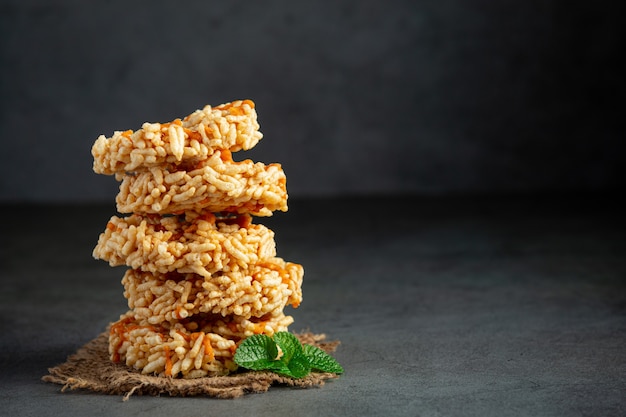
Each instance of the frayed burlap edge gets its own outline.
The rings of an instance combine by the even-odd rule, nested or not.
[[[114,395],[122,395],[125,402],[132,395],[206,396],[227,399],[240,397],[246,394],[266,392],[272,385],[279,385],[302,388],[308,388],[324,385],[326,380],[338,377],[334,373],[312,373],[303,379],[295,379],[268,372],[238,372],[227,376],[209,377],[189,379],[168,378],[144,375],[121,364],[115,364],[110,360],[108,352],[108,333],[106,332],[89,342],[68,358],[66,362],[48,370],[49,374],[42,377],[43,381],[64,385],[60,391],[75,390],[87,390],[99,393]],[[303,342],[315,345],[328,352],[334,351],[340,342],[324,342],[325,336],[307,332],[295,335]]]

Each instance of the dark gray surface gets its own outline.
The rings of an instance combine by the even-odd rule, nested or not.
[[[126,308],[120,281],[123,270],[91,259],[91,248],[114,210],[112,206],[38,207],[3,206],[1,230],[1,333],[0,414],[9,416],[222,415],[304,415],[493,416],[522,415],[543,416],[624,415],[626,411],[626,260],[623,212],[614,200],[592,196],[578,199],[373,199],[292,201],[290,211],[265,221],[276,232],[279,255],[305,265],[304,302],[294,313],[293,330],[311,329],[343,342],[335,355],[346,369],[345,375],[321,388],[304,390],[275,387],[267,393],[231,400],[205,398],[133,397],[126,403],[118,396],[106,396],[80,392],[60,393],[60,387],[39,381],[47,370],[99,333]]]
[[[626,70],[621,62],[626,36],[623,1],[544,0],[540,1],[486,0],[328,0],[313,2],[284,0],[209,2],[203,0],[163,1],[0,0],[0,202],[111,202],[118,184],[91,171],[90,147],[99,134],[111,135],[114,130],[138,129],[144,121],[163,122],[185,116],[197,108],[242,98],[255,99],[265,139],[250,153],[253,160],[282,163],[288,175],[290,194],[307,197],[354,194],[531,191],[561,189],[594,189],[624,186],[623,104],[626,99]]]

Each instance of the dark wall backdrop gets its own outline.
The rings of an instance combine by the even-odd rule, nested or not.
[[[349,194],[514,192],[622,189],[623,184],[625,69],[619,60],[625,49],[624,2],[473,0],[405,1],[142,1],[0,0],[0,201],[112,201],[118,189],[113,178],[92,174],[90,148],[97,135],[140,127],[144,121],[168,121],[204,106],[246,97],[255,100],[265,138],[243,157],[284,164],[291,196],[312,196]]]

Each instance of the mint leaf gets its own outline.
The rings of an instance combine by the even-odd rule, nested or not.
[[[306,343],[303,347],[303,352],[310,364],[311,368],[319,371],[340,374],[344,372],[344,371],[340,364],[330,355],[321,349],[315,346]]]
[[[267,335],[260,334],[249,337],[242,342],[237,349],[234,356],[234,360],[238,365],[248,369],[255,370],[272,369],[277,366],[275,364],[278,351],[275,342]]]
[[[321,349],[309,344],[302,345],[294,334],[287,332],[276,332],[273,338],[263,334],[250,336],[240,344],[234,356],[234,360],[239,366],[252,370],[268,370],[286,376],[294,378],[301,378],[306,376],[313,370],[339,374],[344,372],[343,368],[339,365],[335,359]],[[279,347],[283,354],[277,360]]]
[[[282,352],[282,355],[280,359],[283,363],[288,364],[291,360],[294,355],[302,352],[302,346],[299,340],[291,333],[283,331],[284,332],[278,332],[274,334],[274,339],[275,343],[279,346]]]
[[[295,378],[301,378],[307,376],[311,370],[311,366],[307,357],[304,353],[300,350],[293,355],[288,363],[286,364],[289,371],[288,376]]]

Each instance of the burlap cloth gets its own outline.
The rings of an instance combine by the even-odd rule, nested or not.
[[[272,385],[279,385],[303,388],[322,386],[327,379],[336,378],[337,374],[327,373],[312,373],[303,379],[295,379],[268,372],[238,372],[228,376],[208,377],[193,379],[182,379],[150,376],[144,375],[121,364],[115,364],[110,359],[108,351],[108,331],[89,342],[68,358],[66,362],[48,370],[49,374],[44,376],[41,380],[63,385],[61,391],[80,389],[106,394],[123,395],[124,401],[133,395],[206,396],[220,398],[235,398],[251,393],[259,393],[267,391]],[[307,332],[296,335],[301,342],[315,345],[328,352],[334,351],[340,342],[325,342],[325,336]]]

